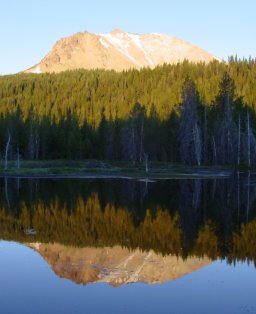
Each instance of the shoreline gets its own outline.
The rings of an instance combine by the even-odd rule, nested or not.
[[[126,162],[115,162],[107,163],[100,161],[87,161],[83,162],[69,161],[24,161],[21,168],[17,169],[13,164],[6,170],[0,169],[0,178],[24,178],[31,179],[35,178],[60,179],[98,179],[136,179],[144,181],[167,179],[197,179],[220,178],[227,178],[237,171],[244,172],[248,169],[239,169],[217,166],[191,166],[176,164],[161,163],[153,162],[148,172],[145,171],[142,164],[133,164]]]

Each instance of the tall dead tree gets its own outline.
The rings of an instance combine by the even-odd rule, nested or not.
[[[247,162],[249,168],[251,165],[251,138],[250,121],[249,111],[247,108],[247,153],[248,155]]]
[[[8,209],[10,207],[10,203],[8,189],[8,179],[6,176],[4,180],[5,180],[5,196],[6,202],[8,206]]]
[[[250,204],[250,172],[249,170],[247,177],[247,199],[246,214],[246,219],[248,223],[249,214]]]
[[[239,222],[240,210],[240,173],[241,172],[237,171],[237,218]]]
[[[237,147],[238,147],[237,154],[237,164],[239,167],[240,163],[240,158],[241,142],[241,122],[240,115],[239,113],[238,124],[238,135],[237,144],[238,142]]]
[[[145,171],[147,174],[149,170],[148,165],[148,154],[144,153],[145,167]]]
[[[16,158],[16,166],[19,170],[20,166],[20,157],[19,148],[17,149]]]
[[[8,156],[10,145],[11,139],[11,135],[9,129],[8,131],[8,137],[7,142],[5,148],[5,158],[4,165],[4,169],[7,170],[8,166]]]
[[[145,115],[141,114],[140,121],[140,139],[139,156],[139,160],[141,163],[143,159],[144,149],[144,116]]]
[[[28,156],[30,160],[33,160],[35,155],[35,144],[34,133],[32,129],[32,124],[30,127],[29,139],[28,144]]]
[[[212,144],[213,158],[213,162],[216,163],[217,161],[217,155],[216,144],[214,136],[212,138]]]
[[[219,89],[219,93],[216,100],[215,113],[215,123],[214,134],[216,149],[216,156],[217,162],[225,164],[226,163],[237,163],[237,127],[233,119],[233,106],[234,92],[235,88],[234,86],[234,82],[231,78],[228,73],[225,73],[220,83]]]
[[[226,157],[228,161],[230,160],[230,156],[232,149],[231,132],[232,117],[231,108],[230,98],[230,94],[231,93],[227,92],[225,104],[225,114],[224,125],[224,129],[226,129],[227,139],[227,153],[226,151],[227,156],[228,157]]]
[[[208,135],[207,118],[207,107],[205,103],[204,108],[204,114],[203,131],[203,160],[206,165],[208,158]]]
[[[201,157],[202,149],[201,134],[200,130],[197,124],[195,124],[193,129],[194,141],[194,147],[196,163],[199,167],[201,164]]]
[[[122,152],[125,159],[128,159],[135,163],[136,161],[143,162],[144,158],[144,128],[145,108],[137,103],[135,105],[130,117],[129,121],[122,131]]]
[[[256,163],[256,138],[253,130],[251,121],[250,114],[249,110],[247,110],[246,124],[245,131],[242,138],[243,138],[242,144],[243,150],[243,154],[244,160],[247,164],[248,167]]]

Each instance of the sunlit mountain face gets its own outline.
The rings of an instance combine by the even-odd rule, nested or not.
[[[103,34],[84,32],[80,32],[68,37],[60,39],[52,48],[48,54],[36,65],[26,71],[34,73],[51,72],[58,72],[75,69],[103,69],[120,71],[134,68],[139,69],[145,67],[153,68],[159,65],[177,63],[186,60],[193,62],[209,62],[213,60],[219,60],[215,56],[208,52],[179,38],[162,34],[152,33],[143,35],[126,32],[117,29],[108,34]]]

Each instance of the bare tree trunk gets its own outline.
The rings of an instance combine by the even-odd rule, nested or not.
[[[225,141],[226,151],[224,154],[224,162],[229,162],[227,163],[233,162],[231,163],[235,162],[234,148],[233,146],[234,138],[234,134],[232,131],[233,120],[232,111],[232,100],[230,100],[230,92],[227,92],[226,96],[225,107],[225,115],[224,130],[226,134],[226,137],[223,133],[224,138],[228,139],[226,143]]]
[[[20,168],[20,158],[19,149],[17,149],[17,154],[16,165],[19,170]]]
[[[35,142],[35,159],[37,160],[39,159],[39,155],[40,139],[38,133],[36,133]],[[81,160],[81,156],[80,154],[80,158]],[[81,149],[80,150],[81,152]]]
[[[240,173],[238,170],[237,175],[237,217],[239,223],[240,209]]]
[[[214,136],[212,137],[213,147],[213,159],[216,164],[216,156],[217,158],[216,154],[217,156],[216,151],[216,146]]]
[[[203,130],[204,134],[203,136],[204,138],[204,145],[203,152],[204,164],[208,163],[207,162],[208,157],[207,154],[208,156],[207,147],[207,113],[206,108],[207,108],[205,104],[204,107],[204,132]]]
[[[145,171],[147,174],[149,170],[148,167],[148,154],[144,153],[145,167]]]
[[[8,153],[11,139],[11,135],[9,129],[8,132],[8,138],[5,149],[5,158],[4,169],[7,170],[8,166]]]
[[[241,139],[241,124],[240,126],[241,122],[240,119],[240,115],[239,113],[238,124],[238,149],[237,164],[239,167],[240,163],[240,155]]]
[[[201,155],[202,145],[201,141],[200,132],[198,125],[195,125],[193,129],[194,144],[195,156],[196,162],[199,167],[201,163]]]
[[[135,133],[134,126],[132,123],[132,143],[131,147],[132,145],[131,150],[132,150],[131,152],[132,158],[131,158],[133,163],[135,163],[136,159],[136,155],[135,140]]]
[[[139,157],[141,163],[143,159],[143,153],[144,149],[143,145],[144,131],[144,117],[142,117],[141,119],[141,123],[140,138],[140,155]]]
[[[34,160],[35,154],[35,145],[34,136],[32,128],[32,125],[30,128],[29,141],[28,146],[29,158],[30,160]]]
[[[250,121],[249,112],[247,108],[247,144],[248,160],[248,167],[252,166],[251,165],[251,158],[250,154],[251,156],[250,150],[251,146],[250,148]]]
[[[8,179],[9,178],[5,177],[5,198],[9,209],[10,205],[9,197],[8,188]]]
[[[231,116],[230,109],[230,96],[228,92],[227,97],[227,105],[225,121],[225,128],[227,128],[227,155],[225,159],[225,162],[230,162],[230,148],[231,142],[230,125]]]
[[[250,198],[250,171],[248,172],[247,183],[247,201],[246,216],[247,221],[248,223],[249,214]]]
[[[228,127],[227,134],[227,155],[225,159],[225,163],[228,162],[229,164],[230,160],[230,130]]]

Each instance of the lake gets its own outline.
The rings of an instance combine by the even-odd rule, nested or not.
[[[236,173],[226,178],[168,180],[108,179],[104,178],[70,179],[33,179],[9,178],[1,179],[0,213],[0,313],[183,313],[256,313],[256,273],[255,269],[256,255],[256,176],[252,173]]]

